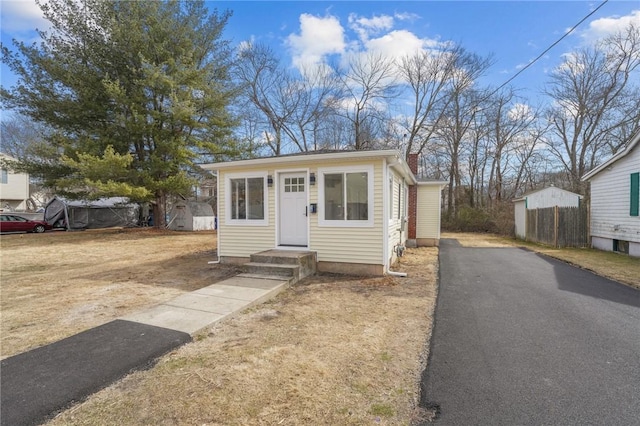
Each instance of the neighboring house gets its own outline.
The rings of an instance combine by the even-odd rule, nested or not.
[[[415,177],[418,155],[411,156],[412,171],[399,152],[394,150],[313,153],[235,161],[204,165],[205,169],[217,172],[218,213],[218,254],[222,262],[247,262],[251,254],[270,249],[316,251],[318,271],[373,275],[381,275],[387,272],[406,245],[437,245],[440,237],[440,195],[444,182],[418,182]]]
[[[22,211],[27,210],[27,201],[29,198],[29,175],[24,173],[14,173],[10,170],[4,168],[0,168],[0,209],[9,211],[22,210]],[[0,158],[8,160],[15,160],[11,157],[0,153]]]
[[[552,207],[579,207],[583,196],[554,186],[544,188],[535,190],[527,193],[520,197],[513,200],[514,204],[515,234],[517,238],[526,239],[526,215],[527,210],[541,209]]]
[[[627,253],[632,256],[640,257],[640,132],[631,139],[626,147],[604,163],[583,176],[582,180],[591,182],[591,228],[592,247],[603,250]]]
[[[183,231],[194,231],[215,230],[215,217],[213,209],[210,205],[204,202],[186,201],[179,201],[174,204],[169,215],[170,219],[167,227],[172,230]]]

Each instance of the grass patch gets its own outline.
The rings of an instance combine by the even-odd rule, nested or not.
[[[396,414],[395,413],[394,407],[393,407],[388,404],[373,404],[371,407],[371,414],[375,416],[378,416],[388,418],[392,417]]]
[[[255,307],[209,329],[202,338],[178,349],[163,358],[150,370],[135,373],[90,397],[87,401],[64,412],[51,421],[51,425],[125,424],[264,425],[354,425],[371,424],[378,418],[388,425],[408,425],[414,417],[419,398],[419,386],[435,304],[437,265],[437,248],[407,249],[398,267],[410,275],[406,278],[366,278],[323,275],[307,278],[270,301]]]

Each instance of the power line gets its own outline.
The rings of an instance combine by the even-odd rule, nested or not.
[[[502,88],[512,81],[527,69],[540,59],[548,52],[565,38],[569,35],[581,24],[595,13],[606,4],[610,0],[604,0],[602,3],[572,27],[561,37],[552,44],[538,56],[533,60],[531,61],[510,78],[491,93],[489,97],[498,92]]]

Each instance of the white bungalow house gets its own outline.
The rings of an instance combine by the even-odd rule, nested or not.
[[[539,209],[553,207],[579,207],[583,196],[576,193],[552,186],[544,188],[537,189],[524,194],[520,197],[513,200],[514,204],[515,234],[517,238],[526,239],[526,224],[527,210]]]
[[[387,273],[405,246],[437,245],[440,237],[440,195],[445,182],[418,182],[414,174],[417,170],[417,155],[411,156],[412,170],[399,152],[394,150],[348,151],[303,154],[235,161],[203,165],[218,175],[218,255],[221,262],[247,263],[251,255],[261,251],[274,250],[298,250],[316,252],[318,271],[370,275],[381,275]]]
[[[5,168],[0,168],[0,209],[12,211],[17,210],[23,211],[27,209],[27,201],[29,198],[29,175],[24,173],[16,173]],[[8,160],[15,160],[11,157],[0,153],[0,158]]]
[[[590,230],[592,242],[592,247],[603,250],[621,252],[636,257],[640,256],[640,131],[631,140],[624,149],[602,164],[583,176],[582,181],[590,181],[591,191],[591,213]]]

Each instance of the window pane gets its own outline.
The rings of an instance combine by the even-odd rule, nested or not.
[[[231,219],[246,219],[245,196],[245,179],[231,179]]]
[[[362,172],[360,173],[347,173],[347,220],[368,220],[368,197],[367,172]]]
[[[326,174],[324,177],[324,187],[325,203],[324,208],[325,216],[325,220],[344,220],[344,197],[343,174]]]
[[[263,178],[248,178],[248,219],[264,219],[264,180]]]

